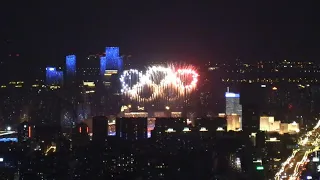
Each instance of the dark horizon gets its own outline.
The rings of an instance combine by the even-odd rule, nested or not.
[[[315,6],[308,2],[296,3],[290,3],[275,1],[264,3],[260,2],[250,3],[235,1],[231,3],[212,3],[194,4],[186,2],[181,3],[147,2],[149,3],[129,2],[124,3],[104,2],[95,3],[69,2],[60,3],[54,2],[39,2],[35,5],[25,2],[20,3],[6,2],[1,12],[3,20],[1,31],[1,48],[5,54],[9,52],[19,53],[28,60],[28,64],[39,63],[58,64],[64,60],[64,55],[75,54],[79,57],[84,57],[88,55],[103,52],[106,46],[119,46],[122,54],[131,54],[136,61],[147,59],[174,59],[185,60],[196,59],[194,63],[209,61],[218,62],[231,61],[238,57],[248,62],[264,60],[279,60],[283,59],[316,61],[319,57],[317,42],[320,40],[318,20],[319,15]]]

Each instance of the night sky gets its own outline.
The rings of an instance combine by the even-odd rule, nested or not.
[[[319,10],[316,5],[302,1],[222,1],[218,3],[188,3],[190,1],[115,1],[116,3],[106,0],[98,2],[68,0],[69,4],[63,1],[36,1],[2,2],[1,8],[1,44],[2,54],[12,51],[20,53],[27,63],[43,62],[58,63],[62,62],[66,54],[75,53],[80,57],[104,51],[104,46],[120,46],[122,54],[131,54],[136,62],[148,58],[163,59],[170,58],[203,62],[208,60],[215,61],[231,61],[239,56],[245,61],[291,59],[296,60],[308,60],[317,61],[320,56],[318,52],[320,39]]]

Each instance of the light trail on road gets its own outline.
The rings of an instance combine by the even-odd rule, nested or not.
[[[319,133],[317,131],[319,130],[320,124],[320,119],[317,124],[313,129],[302,136],[298,143],[302,148],[293,151],[292,155],[283,163],[282,163],[280,168],[278,172],[275,175],[275,180],[285,180],[283,179],[292,180],[296,180],[300,178],[302,172],[308,161],[308,158],[309,154],[313,152],[318,150],[319,148],[317,147],[319,143],[318,141],[319,137]]]

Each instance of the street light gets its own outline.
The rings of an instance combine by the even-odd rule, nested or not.
[[[11,131],[12,129],[9,125],[6,129],[7,131]]]

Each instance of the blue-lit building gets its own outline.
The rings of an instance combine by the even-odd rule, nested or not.
[[[74,55],[70,55],[66,56],[66,68],[67,76],[75,76],[76,74],[76,56]]]
[[[119,51],[119,47],[106,47],[106,61],[107,59],[106,65],[106,69],[109,70],[122,70],[123,66],[123,60],[121,56],[120,58]]]
[[[106,57],[100,57],[100,75],[103,76],[105,72],[107,65],[107,61]]]
[[[60,71],[58,70],[54,67],[47,67],[46,70],[46,84],[49,85],[62,85],[63,83],[63,71]]]

